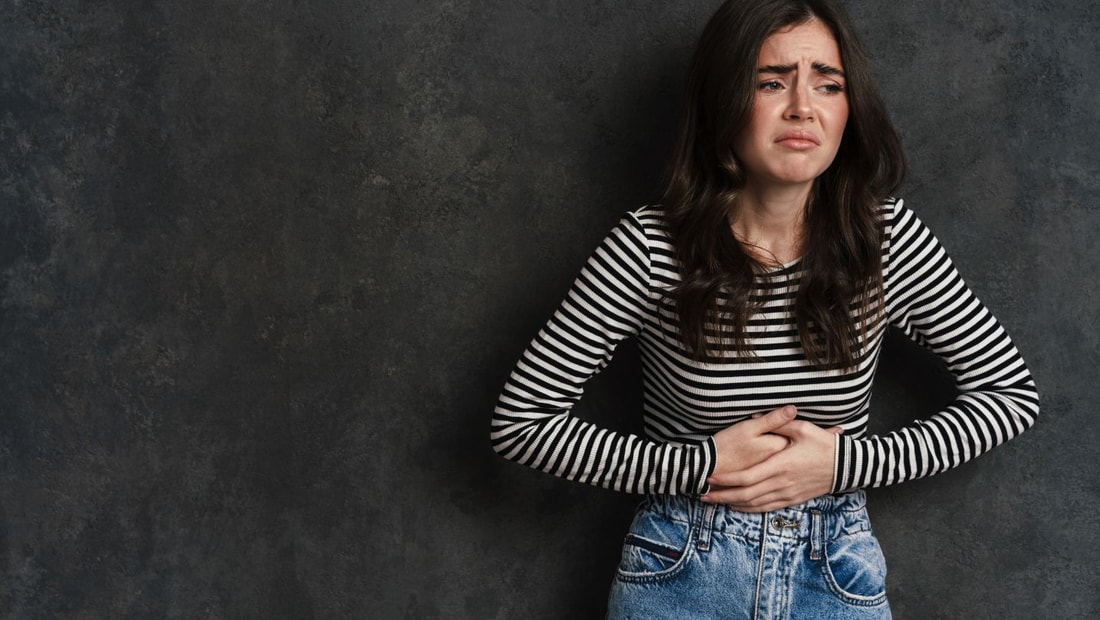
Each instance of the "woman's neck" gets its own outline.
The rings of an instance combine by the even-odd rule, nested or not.
[[[805,207],[810,193],[811,185],[807,184],[803,186],[786,186],[762,191],[747,185],[738,197],[737,207],[731,218],[731,228],[735,237],[752,257],[766,264],[785,264],[801,257]]]

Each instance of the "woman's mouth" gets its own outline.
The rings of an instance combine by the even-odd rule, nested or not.
[[[774,142],[787,148],[800,151],[807,150],[820,146],[820,140],[811,132],[803,130],[791,130],[781,133]]]

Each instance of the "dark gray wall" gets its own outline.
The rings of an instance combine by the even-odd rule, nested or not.
[[[498,460],[487,446],[488,415],[512,362],[556,303],[584,258],[620,214],[652,199],[682,72],[693,41],[717,1],[638,2],[321,0],[100,2],[25,0],[6,2],[0,16],[0,611],[4,618],[598,618],[635,498],[564,482]],[[1076,0],[850,1],[914,166],[904,197],[940,235],[969,281],[1014,335],[1044,394],[1042,422],[1021,439],[955,472],[871,494],[872,514],[891,565],[890,590],[897,618],[1091,618],[1100,615],[1097,383],[1100,205],[1098,4]],[[892,338],[873,407],[881,430],[928,412],[951,393],[939,368],[920,352]],[[621,429],[635,427],[637,355],[628,347],[583,401],[579,413]]]

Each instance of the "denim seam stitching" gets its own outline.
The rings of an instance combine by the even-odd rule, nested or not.
[[[828,544],[823,547],[823,554],[822,558],[819,562],[820,568],[827,586],[840,600],[851,605],[865,607],[876,606],[886,602],[887,598],[887,592],[884,586],[881,593],[867,596],[863,596],[850,593],[842,589],[836,582],[829,564]]]

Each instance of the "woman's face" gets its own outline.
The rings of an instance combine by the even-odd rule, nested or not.
[[[733,149],[748,172],[748,184],[759,186],[807,185],[828,168],[838,151],[847,121],[849,108],[839,49],[831,32],[816,19],[778,31],[766,38],[760,50],[755,95],[749,123],[736,139]]]

